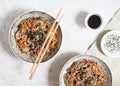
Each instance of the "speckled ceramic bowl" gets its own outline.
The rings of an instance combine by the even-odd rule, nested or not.
[[[18,28],[18,25],[22,20],[32,16],[39,17],[40,16],[48,18],[52,24],[54,22],[54,18],[48,14],[40,11],[29,11],[31,12],[27,12],[22,14],[16,18],[11,26],[9,31],[9,35],[8,38],[10,47],[13,53],[19,58],[27,62],[33,63],[35,61],[35,57],[33,57],[21,52],[21,51],[16,43],[15,38],[15,34]],[[56,47],[52,53],[48,55],[47,55],[43,58],[42,62],[48,61],[50,59],[57,53],[61,45],[62,39],[62,34],[60,26],[57,31],[58,33],[58,42]]]
[[[64,74],[66,73],[66,69],[70,67],[74,62],[79,61],[85,59],[92,60],[99,63],[101,66],[103,70],[107,77],[106,84],[105,86],[112,86],[112,76],[109,68],[108,67],[103,61],[96,57],[88,55],[84,55],[80,56],[82,55],[78,55],[72,58],[67,62],[65,64],[62,69],[60,74],[59,81],[60,86],[66,86],[64,82]]]

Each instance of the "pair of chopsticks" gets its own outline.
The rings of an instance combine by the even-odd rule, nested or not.
[[[60,9],[57,15],[54,22],[53,23],[50,29],[50,31],[48,32],[47,36],[42,46],[40,51],[30,71],[31,74],[29,79],[31,80],[33,79],[33,77],[40,63],[44,57],[48,48],[51,42],[53,40],[53,38],[58,28],[59,24],[61,22],[61,19],[62,19],[63,15],[61,15],[61,11],[62,11],[62,9]],[[57,23],[57,20],[58,20],[58,23]],[[58,18],[60,19],[58,20]],[[61,15],[61,16],[60,15]],[[60,18],[59,17],[60,17]]]

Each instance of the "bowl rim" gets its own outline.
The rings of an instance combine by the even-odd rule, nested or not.
[[[10,38],[11,36],[10,32],[11,34],[11,30],[13,26],[18,19],[24,15],[28,14],[32,12],[37,12],[41,13],[46,14],[52,18],[55,19],[54,17],[47,13],[39,10],[29,10],[31,11],[27,11],[20,14],[13,20],[9,30],[8,33],[8,43],[10,48],[13,53],[20,61],[30,63],[35,63],[33,61],[31,62],[28,61],[23,59],[16,54],[14,50],[13,50],[10,42],[11,42]],[[54,56],[55,58],[56,53],[57,54],[61,47],[62,43],[62,38],[63,40],[62,34],[62,30],[60,25],[59,24],[60,30],[61,39],[60,46],[55,54],[55,55],[54,55],[49,59],[43,62],[40,63],[44,63],[49,61],[53,59]]]
[[[79,60],[77,59],[81,60],[79,59],[86,59],[83,57],[87,57],[88,60],[89,57],[94,59],[92,60],[95,61],[95,59],[103,63],[106,67],[110,74],[109,73],[110,79],[111,81],[109,82],[111,82],[110,85],[111,86],[112,86],[112,74],[109,67],[108,66],[104,61],[97,57],[90,55],[77,55],[73,57],[66,62],[63,66],[60,73],[59,78],[59,85],[62,86],[63,86],[62,81],[64,81],[63,78],[63,74],[64,70],[67,66],[67,65],[71,64],[76,61],[75,59]],[[65,84],[63,85],[65,86]]]

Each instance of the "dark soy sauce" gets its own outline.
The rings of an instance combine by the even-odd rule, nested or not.
[[[101,24],[101,18],[100,17],[96,15],[93,15],[89,17],[88,22],[88,26],[93,29],[97,29]]]

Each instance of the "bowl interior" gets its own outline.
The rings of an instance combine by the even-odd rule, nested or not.
[[[17,30],[18,30],[18,26],[20,22],[24,19],[26,19],[32,16],[38,17],[42,16],[40,17],[45,17],[49,19],[51,24],[53,23],[55,19],[53,17],[46,13],[39,11],[32,11],[22,14],[15,19],[9,31],[9,37],[8,35],[9,43],[10,47],[15,55],[21,59],[28,62],[33,63],[34,62],[36,58],[32,56],[30,56],[26,54],[21,52],[21,51],[16,43],[15,38],[15,36],[14,36]],[[57,31],[58,35],[58,40],[57,45],[53,52],[50,54],[45,56],[42,61],[43,62],[47,61],[55,55],[58,51],[61,45],[62,39],[62,34],[60,26],[59,27]]]

